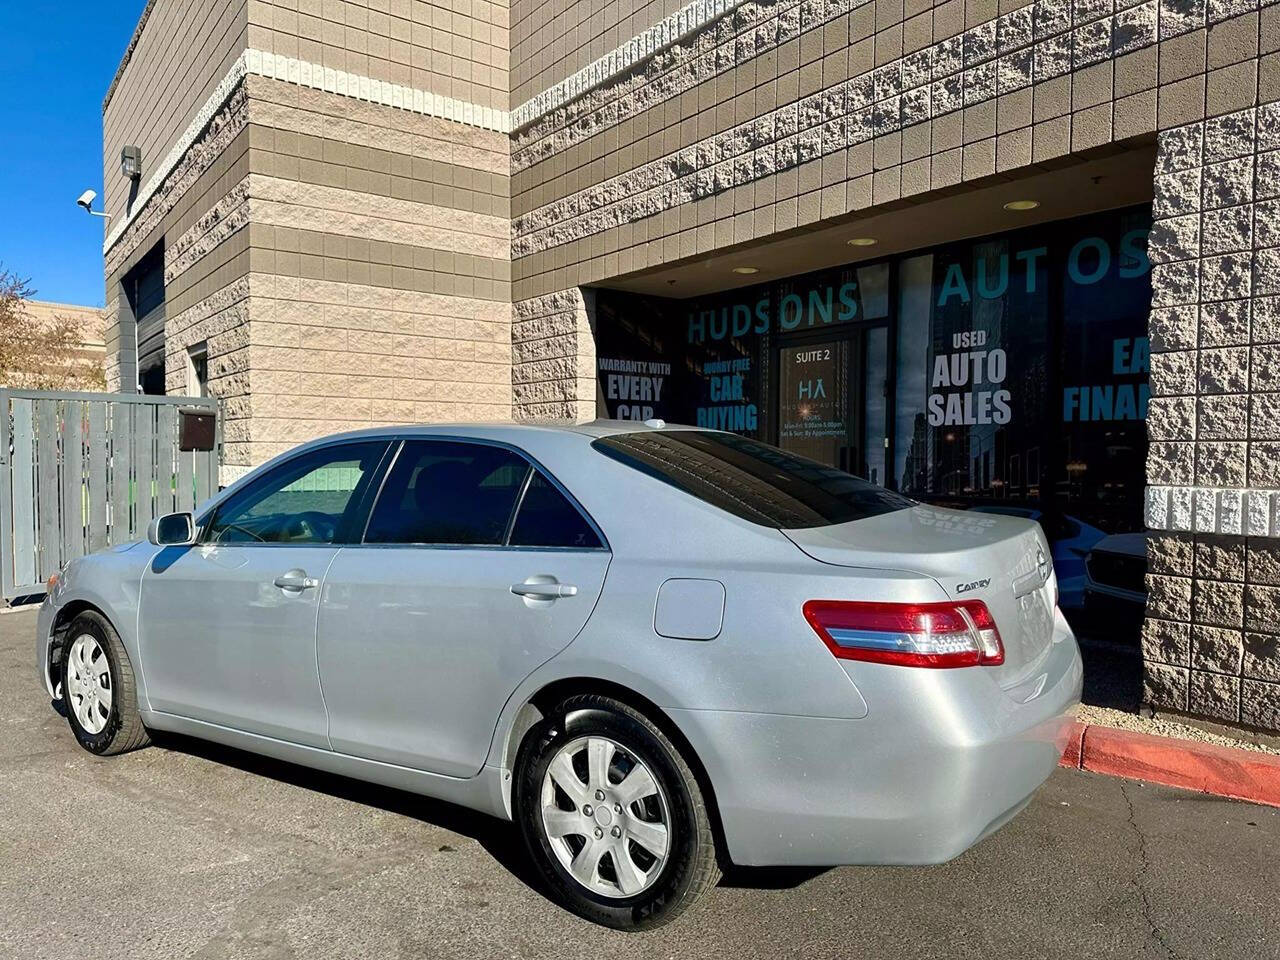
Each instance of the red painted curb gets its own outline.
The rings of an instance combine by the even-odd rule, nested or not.
[[[1109,775],[1142,780],[1262,804],[1280,807],[1280,756],[1076,722],[1060,765]]]
[[[1082,746],[1086,725],[1079,721],[1073,721],[1070,732],[1070,737],[1060,762],[1061,766],[1079,769],[1081,765]]]

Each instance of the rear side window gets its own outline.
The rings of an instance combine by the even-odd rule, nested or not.
[[[494,446],[443,441],[407,441],[387,477],[372,514],[365,537],[365,543],[406,544],[501,545],[530,467],[522,457],[508,450]]]
[[[603,546],[597,533],[575,506],[547,479],[539,472],[535,472],[531,478],[518,512],[509,542],[513,546],[530,546],[593,549]]]
[[[734,434],[684,430],[620,434],[596,440],[591,445],[601,453],[743,519],[774,528],[795,529],[837,524],[887,513],[913,506],[913,501],[834,468]]]

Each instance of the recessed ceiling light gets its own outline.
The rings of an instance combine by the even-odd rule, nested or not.
[[[758,268],[751,266],[738,266],[731,269],[733,273],[741,275],[752,275],[759,272]]]
[[[1009,201],[1002,206],[1005,210],[1013,212],[1019,212],[1033,210],[1040,206],[1039,201],[1028,199]]]
[[[879,241],[875,238],[869,237],[857,237],[847,240],[847,245],[858,247],[868,247],[876,245]]]

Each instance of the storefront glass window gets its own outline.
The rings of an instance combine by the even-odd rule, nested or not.
[[[856,271],[859,295],[862,308],[860,315],[863,320],[883,319],[889,315],[889,299],[890,265],[886,262],[878,264],[858,267]]]
[[[1003,237],[949,248],[904,262],[900,277],[899,348],[897,418],[900,457],[899,490],[920,497],[999,498],[1037,496],[1041,477],[1025,473],[1030,453],[1043,442],[1042,418],[1048,371],[1048,287],[1045,249],[1011,238]]]
[[[1145,452],[1150,284],[1146,245],[1151,208],[1138,207],[952,244],[888,260],[850,265],[704,297],[676,299],[598,291],[596,342],[601,416],[638,420],[653,417],[725,430],[771,443],[926,501],[1033,517],[1051,534],[1074,530],[1079,541],[1140,528]]]
[[[888,381],[887,356],[888,331],[886,326],[877,326],[868,330],[866,336],[866,358],[863,383],[865,419],[863,448],[864,460],[859,475],[879,485],[887,485],[886,471],[887,445],[886,441]]]
[[[1145,212],[1091,219],[1065,254],[1067,281],[1063,284],[1061,402],[1055,418],[1061,422],[1063,469],[1056,481],[1055,497],[1084,522],[1110,532],[1133,528],[1133,518],[1140,515],[1145,472],[1149,358],[1146,315],[1150,305],[1149,264],[1145,247],[1150,221]]]

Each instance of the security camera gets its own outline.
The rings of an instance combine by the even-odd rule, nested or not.
[[[89,188],[83,192],[77,200],[77,204],[88,212],[92,213],[92,205],[97,196],[96,192]]]

